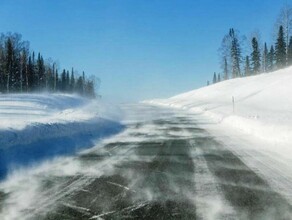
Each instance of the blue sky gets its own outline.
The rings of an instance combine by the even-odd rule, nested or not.
[[[256,30],[260,30],[262,40],[271,43],[274,24],[280,9],[286,1],[282,0],[152,0],[11,0],[0,0],[0,32],[20,32],[25,40],[29,40],[31,49],[42,53],[46,58],[51,57],[60,62],[60,68],[69,68],[74,67],[80,72],[84,70],[88,75],[97,75],[102,81],[100,92],[106,100],[119,102],[168,97],[206,85],[206,81],[211,79],[214,71],[220,71],[217,51],[223,37],[232,26],[248,37]]]

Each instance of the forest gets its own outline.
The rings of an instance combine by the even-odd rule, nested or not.
[[[96,89],[99,85],[100,81],[95,79],[94,77],[86,77],[85,73],[79,74],[72,68],[71,71],[64,69],[60,72],[58,62],[47,59],[45,60],[40,52],[36,55],[34,51],[30,51],[29,46],[29,42],[22,40],[21,34],[17,33],[9,33],[5,34],[1,34],[0,39],[0,93],[17,93],[40,92],[52,92],[73,93],[92,98],[97,97]]]
[[[230,28],[229,32],[223,37],[221,45],[218,50],[220,59],[221,73],[214,72],[212,80],[213,84],[223,80],[260,74],[270,72],[287,67],[292,65],[292,7],[287,5],[282,7],[277,20],[274,26],[274,37],[275,42],[270,45],[266,42],[262,43],[260,32],[257,30],[252,33],[249,39],[233,28]],[[208,80],[207,85],[210,84]]]

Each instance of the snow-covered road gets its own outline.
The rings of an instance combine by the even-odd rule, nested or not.
[[[90,149],[81,152],[75,156],[59,157],[36,166],[23,169],[13,173],[4,181],[0,182],[0,219],[111,219],[259,219],[289,219],[292,214],[291,202],[286,194],[289,189],[284,193],[280,191],[280,186],[275,178],[282,173],[274,173],[270,171],[271,167],[261,166],[257,170],[255,161],[259,160],[266,164],[267,156],[256,154],[250,154],[250,148],[240,148],[241,143],[248,143],[238,139],[237,134],[222,135],[217,129],[215,124],[200,115],[193,114],[187,112],[140,104],[138,105],[126,105],[122,107],[127,116],[123,122],[127,127],[122,133],[107,139]],[[291,180],[290,176],[285,176],[286,182]],[[275,160],[270,156],[270,163]],[[234,147],[236,138],[238,145]]]

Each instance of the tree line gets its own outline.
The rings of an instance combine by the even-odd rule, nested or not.
[[[221,67],[222,71],[221,73],[214,72],[212,82],[215,83],[233,78],[249,76],[273,71],[290,66],[292,65],[292,7],[285,5],[282,9],[275,25],[276,33],[276,39],[274,44],[268,46],[266,42],[262,44],[258,33],[254,33],[251,38],[249,43],[251,48],[249,53],[244,54],[244,45],[247,41],[245,36],[241,36],[239,31],[230,28],[229,32],[224,36],[219,50]],[[206,84],[209,85],[209,80]]]
[[[49,59],[45,61],[43,57],[39,52],[36,56],[34,51],[30,51],[28,41],[23,41],[21,35],[17,33],[9,33],[7,34],[1,34],[0,39],[0,93],[17,93],[40,92],[44,91],[51,92],[76,93],[88,97],[96,97],[96,93],[95,89],[98,83],[93,77],[87,78],[84,72],[79,76],[73,68],[70,71],[65,69],[60,72],[57,63]]]

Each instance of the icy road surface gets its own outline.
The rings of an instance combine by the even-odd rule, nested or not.
[[[60,157],[37,166],[16,171],[0,184],[0,219],[52,219],[56,220],[73,219],[79,220],[84,219],[208,219],[291,219],[292,213],[292,208],[287,199],[274,190],[267,181],[243,163],[241,159],[202,128],[209,122],[204,120],[198,115],[189,114],[185,112],[166,109],[144,105],[128,105],[123,107],[128,116],[124,122],[128,128],[123,132],[111,138],[107,139],[93,148],[82,152],[74,157]]]

